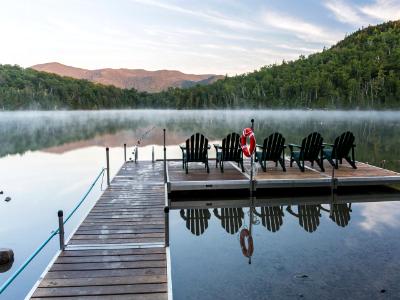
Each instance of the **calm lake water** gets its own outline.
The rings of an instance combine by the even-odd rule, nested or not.
[[[10,270],[0,269],[0,284],[4,282],[23,262],[57,227],[57,211],[62,208],[66,214],[70,212],[105,165],[105,146],[110,147],[111,170],[113,175],[123,163],[123,143],[128,144],[128,158],[133,158],[132,152],[133,146],[139,144],[139,160],[150,160],[153,146],[157,158],[162,158],[162,129],[167,128],[167,158],[180,158],[179,144],[195,132],[202,132],[214,143],[233,131],[240,132],[245,127],[249,127],[251,118],[255,118],[255,133],[259,143],[272,132],[279,131],[285,136],[287,143],[300,143],[302,138],[312,131],[319,131],[328,143],[343,131],[350,130],[356,135],[356,159],[400,172],[400,112],[261,111],[208,111],[140,110],[133,111],[61,112],[0,112],[0,188],[4,193],[0,198],[0,247],[14,248],[15,260]],[[357,298],[396,298],[400,293],[395,284],[400,278],[400,202],[353,203],[349,224],[344,227],[336,225],[325,210],[320,211],[319,226],[312,234],[299,225],[299,219],[282,206],[283,222],[278,231],[270,232],[262,223],[262,217],[256,217],[253,233],[255,248],[251,266],[240,250],[239,233],[243,226],[249,226],[250,208],[243,208],[243,220],[236,233],[227,233],[218,217],[223,212],[210,209],[206,215],[210,216],[207,229],[199,236],[191,234],[179,210],[171,213],[171,245],[173,286],[175,299],[237,299],[249,297],[256,298],[327,298],[338,299],[340,294]],[[39,277],[57,250],[58,242],[56,237],[27,268],[0,298],[5,299],[22,299]],[[86,214],[105,186],[101,179],[95,186],[88,199],[66,226],[67,237]],[[296,204],[291,210],[296,214],[298,208]],[[214,152],[210,150],[210,157],[215,157]],[[10,196],[11,202],[3,201]]]

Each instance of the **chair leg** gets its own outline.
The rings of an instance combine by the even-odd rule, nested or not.
[[[188,174],[188,162],[186,162],[185,167],[186,174]]]
[[[224,167],[223,162],[220,163],[220,168],[222,174],[224,171]]]
[[[244,167],[243,161],[241,161],[240,164],[241,164],[241,168],[243,173],[245,172]]]
[[[279,162],[284,172],[286,172],[285,161],[281,158],[280,157]]]
[[[316,161],[322,172],[325,172],[325,170],[323,166],[323,161],[322,160],[318,160]]]
[[[354,161],[349,158],[351,157],[345,157],[346,161],[351,165],[353,169],[357,169],[357,168]]]
[[[210,173],[209,165],[208,164],[208,160],[206,163],[207,173]]]

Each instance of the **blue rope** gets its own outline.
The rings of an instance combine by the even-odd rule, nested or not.
[[[50,241],[53,237],[59,233],[59,229],[53,231],[51,235],[38,247],[35,251],[19,268],[0,288],[0,294],[2,294],[5,290],[17,277],[28,265],[39,253]],[[103,168],[81,200],[68,216],[64,222],[65,225],[67,221],[68,221],[80,206],[87,197],[97,182],[100,177],[104,172],[106,168]]]

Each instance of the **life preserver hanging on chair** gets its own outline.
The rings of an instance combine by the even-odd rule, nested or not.
[[[250,157],[253,153],[255,151],[256,141],[254,133],[252,129],[250,128],[245,128],[240,139],[241,146],[243,154],[247,157]],[[250,147],[247,146],[247,142],[246,140],[248,136],[250,139]]]

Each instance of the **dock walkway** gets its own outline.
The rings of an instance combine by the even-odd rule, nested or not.
[[[65,249],[55,261],[34,292],[31,299],[133,299],[168,299],[167,250],[164,244],[165,240],[165,219],[164,215],[165,195],[165,189],[163,179],[163,163],[140,162],[138,163],[125,163],[67,244]]]

